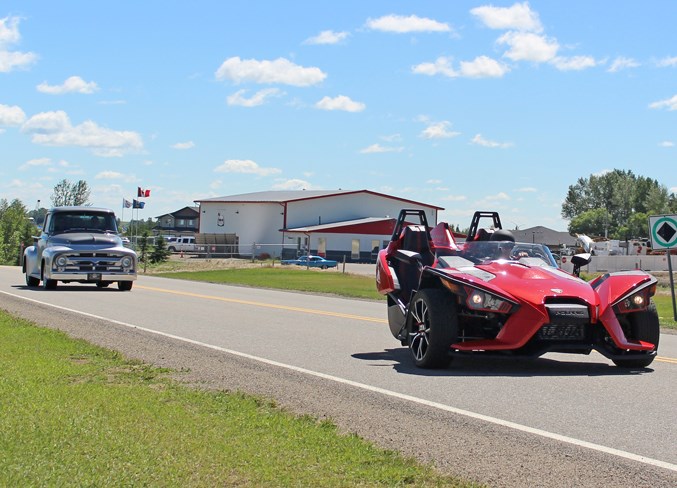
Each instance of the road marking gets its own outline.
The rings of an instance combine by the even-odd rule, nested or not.
[[[585,448],[608,454],[629,460],[677,472],[677,465],[667,462],[562,435],[474,412],[427,400],[378,387],[303,368],[198,341],[108,318],[56,305],[17,295],[0,290],[3,294],[42,305],[130,328],[210,349],[254,361],[327,380],[421,405],[483,421],[496,425]]]
[[[237,299],[179,291],[140,285],[135,288],[184,296],[220,301],[228,303],[242,304],[274,309],[299,312],[327,316],[387,324],[387,320],[383,319],[336,312],[325,311],[321,310],[282,305],[272,304],[268,303]]]

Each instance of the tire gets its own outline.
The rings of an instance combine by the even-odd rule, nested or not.
[[[168,248],[168,251],[171,252],[176,252],[176,248],[172,246]]]
[[[52,290],[56,289],[57,285],[57,280],[47,279],[44,278],[44,270],[41,270],[42,286],[43,289],[48,290]]]
[[[57,280],[47,279],[43,279],[42,281],[42,285],[43,289],[48,290],[53,290],[57,288]]]
[[[120,291],[129,291],[132,289],[133,285],[133,281],[119,281],[118,283],[118,287]]]
[[[630,323],[630,333],[632,339],[653,343],[655,347],[653,352],[639,352],[629,353],[627,358],[613,360],[614,364],[619,367],[630,368],[643,368],[649,366],[653,361],[657,350],[660,337],[660,329],[659,320],[655,304],[652,299],[648,308],[644,311],[631,313],[628,318]]]
[[[36,278],[31,276],[30,276],[27,271],[25,275],[26,285],[29,287],[36,287],[40,284],[40,280]]]
[[[458,321],[456,310],[456,305],[449,293],[438,289],[425,289],[416,293],[411,302],[407,320],[407,330],[409,350],[416,366],[422,368],[445,368],[451,360],[450,353],[450,345],[457,339]]]

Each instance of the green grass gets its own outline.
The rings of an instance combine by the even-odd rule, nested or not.
[[[279,267],[239,268],[207,271],[158,273],[157,276],[215,283],[222,283],[290,290],[335,294],[353,298],[381,299],[385,298],[376,291],[375,277],[336,272],[335,270],[309,270],[283,267]]]
[[[119,354],[69,338],[59,332],[40,328],[0,312],[0,486],[396,486],[473,486],[436,474],[429,466],[423,466],[390,451],[381,450],[353,435],[338,435],[335,425],[305,417],[296,417],[275,407],[271,402],[239,394],[209,392],[188,388],[167,377],[167,371],[122,358]]]
[[[653,299],[656,305],[661,327],[677,330],[677,323],[674,319],[674,315],[672,299],[670,291],[668,289],[667,292],[654,295]]]

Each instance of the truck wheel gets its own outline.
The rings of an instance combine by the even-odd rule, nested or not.
[[[43,289],[49,290],[53,290],[57,288],[57,280],[47,279],[43,279],[42,281],[42,285]]]
[[[124,291],[129,291],[131,290],[133,285],[133,281],[120,281],[119,280],[118,285],[119,290]]]
[[[614,364],[619,367],[630,368],[641,368],[649,366],[653,361],[657,350],[660,337],[660,329],[659,320],[655,304],[652,300],[648,308],[644,311],[631,313],[629,316],[631,338],[637,340],[653,343],[655,347],[652,352],[629,352],[626,358],[613,360]]]
[[[172,246],[168,248],[168,251],[172,252],[176,252],[176,248]]]
[[[26,284],[29,287],[35,287],[39,285],[40,281],[40,280],[36,278],[31,276],[26,272],[25,276]]]
[[[455,303],[449,293],[438,289],[425,289],[416,293],[411,303],[409,314],[407,321],[408,341],[409,349],[417,367],[426,368],[445,368],[451,360],[450,354],[450,347],[457,337],[458,322]]]

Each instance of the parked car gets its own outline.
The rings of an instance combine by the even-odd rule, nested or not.
[[[548,352],[588,354],[595,349],[620,367],[641,368],[648,366],[656,356],[660,334],[659,320],[653,299],[658,281],[652,275],[639,270],[608,273],[589,282],[579,279],[580,268],[591,261],[591,253],[573,255],[574,273],[569,275],[558,267],[549,249],[541,244],[516,242],[509,231],[503,229],[497,212],[475,212],[465,243],[456,243],[448,225],[443,222],[430,230],[424,211],[405,208],[401,211],[389,245],[379,252],[376,275],[378,292],[387,296],[389,329],[392,335],[408,348],[416,366],[424,368],[446,367],[453,357],[464,354],[536,357]],[[488,218],[492,221],[490,226],[480,229],[479,222]],[[410,224],[417,216],[419,224]]]
[[[26,248],[23,255],[22,266],[27,286],[34,287],[40,284],[46,289],[55,289],[59,281],[64,282],[94,283],[99,287],[106,287],[116,281],[120,290],[129,291],[137,277],[137,256],[134,251],[124,246],[121,238],[118,234],[115,215],[113,210],[83,206],[81,207],[56,207],[49,210],[40,236],[35,236],[33,245]]]
[[[171,252],[193,252],[197,251],[197,247],[194,236],[180,236],[168,244],[168,250]]]
[[[333,260],[328,260],[320,256],[315,256],[312,255],[308,256],[302,256],[296,259],[288,260],[282,260],[280,264],[287,265],[297,265],[301,266],[314,267],[324,269],[336,267],[338,266],[338,262]]]

